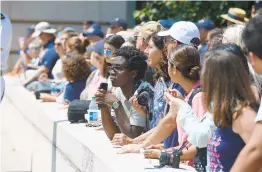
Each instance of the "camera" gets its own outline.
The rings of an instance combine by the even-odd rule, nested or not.
[[[149,101],[154,95],[154,88],[148,83],[144,83],[140,85],[137,91],[137,93],[136,97],[139,105],[143,106],[147,106],[149,102]]]

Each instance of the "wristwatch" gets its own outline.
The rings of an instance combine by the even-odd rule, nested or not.
[[[120,101],[116,101],[118,102],[114,102],[112,105],[112,107],[115,111],[115,109],[119,108],[119,107],[121,103]]]

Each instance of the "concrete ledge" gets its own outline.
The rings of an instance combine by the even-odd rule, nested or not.
[[[139,154],[128,154],[120,155],[115,153],[120,149],[113,148],[105,134],[104,131],[97,131],[92,128],[85,127],[85,124],[70,124],[67,120],[67,110],[61,109],[61,105],[54,103],[42,103],[36,100],[33,94],[29,92],[20,85],[18,78],[5,77],[6,87],[5,97],[20,113],[25,118],[32,124],[39,134],[46,138],[53,147],[50,151],[52,162],[51,172],[64,172],[67,170],[60,167],[56,157],[57,156],[63,157],[75,171],[82,172],[125,172],[160,171],[194,171],[191,167],[183,166],[186,170],[166,168],[160,169],[153,169],[154,165],[157,165],[158,161],[152,160],[145,160],[143,156]]]

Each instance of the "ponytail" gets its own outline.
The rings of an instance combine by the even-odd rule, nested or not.
[[[79,53],[80,54],[84,54],[86,52],[86,48],[90,43],[88,39],[83,39],[85,40],[81,40],[80,44],[76,44],[76,48]]]
[[[69,38],[68,42],[67,43],[67,44],[70,49],[70,51],[77,49],[75,50],[77,50],[79,54],[84,54],[86,52],[86,48],[90,43],[88,39],[84,39],[82,40],[77,36],[76,36]]]

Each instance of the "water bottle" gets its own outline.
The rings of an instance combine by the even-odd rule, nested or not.
[[[52,83],[51,86],[51,95],[57,95],[58,92],[56,83]]]
[[[89,124],[97,126],[101,125],[99,124],[101,119],[101,113],[97,104],[96,103],[96,97],[92,97],[92,100],[89,105],[89,110],[88,108],[86,116],[85,118],[87,119],[88,123]]]

